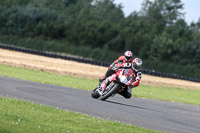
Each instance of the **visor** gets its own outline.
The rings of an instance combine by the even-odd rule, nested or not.
[[[131,57],[129,57],[125,56],[126,60],[131,60]]]
[[[142,65],[138,66],[139,65],[135,64],[134,63],[133,68],[138,71],[139,70],[142,68]]]

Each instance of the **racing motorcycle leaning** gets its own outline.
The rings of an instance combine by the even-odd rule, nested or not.
[[[117,64],[118,66],[116,67],[115,65],[114,67],[119,69],[116,69],[116,73],[104,80],[105,81],[100,82],[98,86],[92,91],[91,95],[92,97],[97,99],[99,98],[101,100],[105,100],[110,97],[115,95],[115,94],[119,93],[125,89],[128,89],[128,87],[133,79],[132,79],[133,77],[132,76],[134,72],[133,71],[131,68],[121,67]],[[105,82],[107,83],[105,88],[102,87]],[[107,82],[108,78],[110,78],[109,82]]]

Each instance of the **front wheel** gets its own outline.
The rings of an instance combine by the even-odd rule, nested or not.
[[[115,83],[113,87],[112,85],[112,88],[107,91],[106,89],[105,91],[101,97],[100,96],[100,100],[104,101],[105,100],[114,94],[116,94],[119,89],[119,84],[117,84]]]
[[[93,98],[98,99],[100,96],[97,90],[98,89],[98,85],[92,92],[91,95]]]

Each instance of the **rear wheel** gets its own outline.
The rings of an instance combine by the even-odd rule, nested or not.
[[[104,100],[103,101],[105,100],[114,94],[116,94],[119,89],[119,84],[115,84],[110,88],[112,89],[105,90],[105,91],[101,97],[100,96],[100,100]]]

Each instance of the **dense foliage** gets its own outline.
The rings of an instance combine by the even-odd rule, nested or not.
[[[196,77],[200,78],[200,20],[195,23],[187,24],[184,19],[184,14],[182,10],[184,7],[183,3],[179,0],[155,0],[153,3],[149,0],[144,0],[140,12],[134,12],[127,17],[124,16],[121,5],[114,4],[113,0],[40,0],[0,0],[0,42],[5,43],[12,44],[35,49],[66,53],[91,58],[108,62],[111,62],[126,50],[130,50],[133,51],[135,57],[137,56],[143,59],[144,63],[144,68],[153,69],[159,71],[179,74],[191,77]]]

